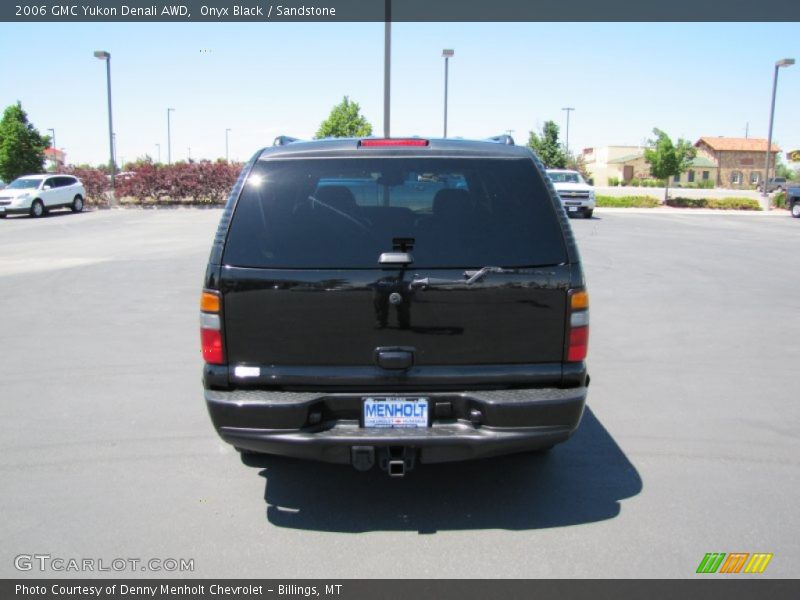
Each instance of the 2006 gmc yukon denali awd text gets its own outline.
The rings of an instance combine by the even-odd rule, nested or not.
[[[567,439],[580,423],[587,392],[588,297],[577,249],[564,209],[539,160],[526,148],[490,141],[399,139],[357,139],[302,142],[280,137],[277,145],[260,151],[244,168],[225,207],[212,248],[201,299],[201,329],[206,403],[219,435],[242,452],[275,454],[347,464],[364,471],[376,465],[397,477],[420,463],[446,462],[548,448]]]

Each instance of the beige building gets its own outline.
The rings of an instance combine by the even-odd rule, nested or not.
[[[583,150],[583,156],[587,169],[596,186],[609,186],[611,180],[616,180],[621,183],[628,182],[634,179],[651,179],[650,166],[644,158],[644,148],[637,146],[607,146],[596,148],[591,148]],[[675,177],[670,181],[670,185],[700,184],[703,180],[715,182],[718,176],[716,163],[698,153],[697,157],[693,160],[690,168],[679,176]]]
[[[610,179],[616,179],[620,181],[628,181],[636,177],[641,178],[643,173],[649,173],[649,166],[643,160],[643,148],[636,146],[605,146],[596,148],[588,148],[583,150],[583,157],[587,170],[596,186],[608,186]]]
[[[702,137],[694,144],[698,151],[698,157],[702,156],[712,161],[719,166],[716,181],[717,186],[738,189],[751,189],[764,180],[764,171],[766,159],[767,140],[754,138]],[[774,168],[775,158],[781,149],[773,143],[770,151],[774,154],[771,159],[772,170]]]

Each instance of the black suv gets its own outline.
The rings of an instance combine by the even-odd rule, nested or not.
[[[218,435],[244,453],[270,453],[351,465],[363,471],[377,465],[398,477],[415,465],[545,449],[568,438],[579,425],[587,393],[588,298],[576,243],[562,205],[540,162],[529,149],[495,141],[400,139],[354,139],[301,142],[279,137],[277,145],[258,152],[244,168],[225,207],[212,248],[201,303],[201,331],[206,402]]]

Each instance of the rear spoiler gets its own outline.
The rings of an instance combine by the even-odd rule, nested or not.
[[[290,144],[301,140],[297,138],[282,135],[275,138],[273,142],[272,146],[282,146]]]
[[[514,146],[515,144],[513,137],[507,134],[499,135],[487,138],[487,141],[491,141],[497,143]]]

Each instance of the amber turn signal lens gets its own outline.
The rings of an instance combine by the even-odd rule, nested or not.
[[[571,296],[571,309],[576,310],[587,309],[589,305],[589,301],[588,292],[584,291],[576,291]]]
[[[203,291],[201,298],[201,311],[217,313],[220,311],[220,300],[218,292]]]

